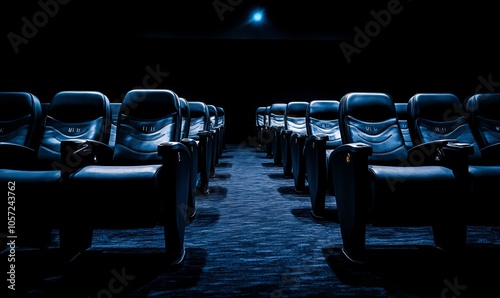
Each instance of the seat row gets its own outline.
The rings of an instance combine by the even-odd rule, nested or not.
[[[138,89],[127,92],[121,103],[111,103],[105,94],[92,91],[63,91],[56,94],[49,103],[43,103],[33,94],[26,92],[0,92],[0,181],[9,187],[8,203],[11,216],[7,232],[16,236],[17,245],[30,247],[45,248],[50,244],[53,229],[59,229],[61,251],[68,260],[91,247],[93,230],[102,227],[139,227],[164,226],[166,261],[171,265],[183,264],[184,256],[184,234],[186,225],[196,217],[195,199],[197,191],[208,193],[210,176],[224,147],[225,114],[223,109],[197,101],[187,101],[168,89]]]
[[[354,92],[346,94],[339,100],[294,101],[256,108],[256,125],[260,143],[276,166],[283,167],[284,177],[293,177],[295,190],[300,193],[309,190],[312,216],[317,219],[325,219],[325,198],[327,194],[335,196],[338,218],[342,234],[344,254],[353,261],[362,262],[364,258],[366,225],[381,226],[427,225],[433,227],[435,245],[447,251],[460,251],[465,246],[467,225],[499,225],[500,221],[494,210],[496,185],[500,179],[500,159],[498,153],[500,146],[500,94],[475,94],[463,102],[455,95],[450,93],[420,93],[413,96],[406,102],[395,102],[387,93]]]

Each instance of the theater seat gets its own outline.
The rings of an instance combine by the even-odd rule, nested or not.
[[[342,144],[339,127],[339,101],[335,100],[315,100],[310,102],[306,119],[307,137],[304,143],[304,160],[311,204],[311,213],[314,218],[321,219],[325,216],[325,204],[326,194],[334,195],[333,183],[329,178],[331,171],[328,166],[328,160],[332,151]]]
[[[188,221],[187,214],[191,162],[189,149],[180,142],[181,121],[180,102],[176,94],[170,90],[156,89],[141,89],[128,91],[121,104],[116,133],[116,140],[114,148],[98,146],[87,142],[68,142],[67,146],[74,146],[74,156],[83,150],[88,150],[87,154],[92,156],[100,150],[105,150],[109,159],[77,169],[68,177],[62,204],[65,216],[61,231],[61,247],[67,253],[82,253],[92,245],[92,234],[94,229],[103,228],[135,228],[152,227],[160,225],[164,227],[165,253],[165,261],[168,266],[176,266],[182,264],[185,256],[184,239],[185,227]]]
[[[187,211],[189,220],[193,220],[196,216],[196,196],[197,188],[198,166],[198,152],[199,150],[197,141],[193,139],[189,138],[189,134],[190,126],[191,121],[190,110],[188,102],[185,98],[180,97],[179,100],[180,105],[181,121],[181,133],[180,131],[181,143],[187,147],[190,152],[191,158],[190,183],[189,190],[190,188],[188,199],[188,207]]]
[[[410,98],[408,104],[408,110],[411,117],[410,127],[415,139],[419,142],[427,142],[435,140],[451,140],[463,144],[470,144],[475,152],[465,157],[468,159],[462,163],[467,166],[461,168],[463,182],[467,187],[467,194],[463,207],[462,214],[468,225],[500,225],[500,220],[495,212],[496,200],[490,198],[498,189],[497,183],[500,179],[500,159],[498,158],[500,151],[499,135],[498,130],[500,106],[500,94],[477,94],[472,96],[463,104],[456,95],[449,93],[418,93]]]
[[[272,135],[272,140],[271,144],[273,161],[276,166],[282,165],[281,143],[280,138],[281,132],[284,128],[284,118],[286,110],[287,104],[285,103],[275,103],[270,106],[269,115],[269,128]]]
[[[427,152],[430,166],[426,163],[413,164],[412,153],[407,149],[399,124],[393,100],[389,95],[382,93],[348,93],[341,98],[339,109],[339,124],[343,144],[332,151],[329,162],[333,173],[332,177],[334,186],[344,254],[350,260],[356,262],[364,262],[366,255],[366,225],[370,223],[372,227],[395,226],[432,226],[435,245],[445,252],[453,254],[462,250],[465,246],[466,226],[462,221],[458,212],[463,194],[462,186],[452,169],[433,163],[442,151]],[[420,150],[424,147],[412,147],[412,150]],[[447,146],[439,142],[435,145]]]
[[[222,156],[224,150],[226,150],[226,117],[225,110],[222,106],[218,106],[216,107],[217,111],[217,120],[218,126],[220,130],[219,151],[219,155],[217,156]]]
[[[284,117],[284,127],[280,134],[280,143],[283,171],[284,177],[293,177],[295,189],[300,192],[305,189],[299,185],[299,181],[303,181],[305,173],[304,168],[300,166],[303,155],[303,138],[306,134],[306,114],[309,103],[304,101],[293,101],[288,103],[286,109]]]
[[[408,124],[408,122],[410,118],[408,114],[407,102],[397,102],[399,103],[395,103],[396,111],[398,119],[403,136],[405,143],[408,149],[412,147],[413,147],[413,143],[409,129]]]
[[[188,101],[190,112],[190,123],[188,137],[196,141],[198,145],[198,160],[197,189],[204,194],[209,194],[209,182],[211,161],[212,157],[213,143],[215,141],[214,132],[210,130],[210,119],[208,107],[204,102],[198,101]]]
[[[47,108],[42,134],[36,159],[23,163],[22,167],[0,169],[0,181],[6,185],[10,182],[14,182],[16,197],[16,220],[17,244],[28,247],[45,248],[51,243],[51,231],[55,228],[59,228],[61,213],[59,198],[63,198],[62,188],[64,177],[70,174],[75,166],[80,166],[84,161],[80,159],[61,160],[61,145],[65,140],[76,139],[92,140],[108,144],[110,134],[111,116],[109,101],[105,95],[99,92],[75,91],[63,91],[55,94]],[[33,100],[32,96],[25,95],[17,97],[19,101]],[[15,151],[9,158],[17,159]],[[23,150],[18,150],[20,154],[25,157]],[[18,104],[11,107],[18,109]],[[16,110],[10,113],[17,114]]]
[[[27,92],[0,92],[0,168],[23,168],[31,166],[37,156],[37,152],[39,147],[43,128],[43,119],[41,103],[37,96]]]

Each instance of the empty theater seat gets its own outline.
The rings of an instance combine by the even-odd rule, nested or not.
[[[112,119],[110,136],[109,141],[109,146],[114,147],[114,144],[116,136],[116,127],[118,119],[119,110],[121,103],[119,102],[111,102],[110,105]]]
[[[41,101],[34,95],[27,92],[0,92],[0,168],[6,167],[9,168],[23,168],[27,166],[31,166],[37,156],[37,152],[40,144],[41,135],[43,128],[43,119]]]
[[[311,213],[314,218],[323,218],[325,210],[325,202],[327,191],[330,195],[334,195],[333,185],[332,180],[328,177],[332,174],[328,166],[328,161],[331,151],[343,143],[342,142],[339,127],[339,101],[335,100],[315,100],[310,102],[306,118],[307,138],[304,143],[304,160],[311,204]]]
[[[116,132],[116,140],[114,148],[108,148],[110,159],[99,164],[93,164],[78,169],[67,178],[63,205],[65,217],[61,231],[61,248],[68,253],[83,252],[92,245],[92,233],[95,228],[130,228],[163,226],[164,230],[166,261],[168,265],[181,265],[185,256],[184,239],[185,227],[187,223],[187,211],[191,162],[189,149],[180,142],[181,121],[180,102],[176,94],[170,90],[154,89],[140,89],[127,92],[121,105]],[[92,149],[101,149],[85,142],[68,142],[67,146],[75,146],[75,153],[87,148],[91,157],[95,153]]]
[[[225,110],[222,106],[218,106],[216,107],[217,111],[217,115],[218,121],[217,119],[218,126],[220,130],[219,151],[219,156],[222,156],[223,151],[226,150],[226,117]]]
[[[409,148],[413,147],[413,143],[409,129],[408,124],[409,118],[407,106],[409,104],[406,102],[399,102],[395,104],[398,119],[403,136],[407,148]]]
[[[209,192],[209,187],[210,167],[211,163],[214,138],[214,132],[210,130],[210,119],[208,107],[204,102],[198,101],[188,101],[190,112],[190,123],[188,137],[194,140],[198,143],[198,160],[197,187],[200,192],[207,195]]]
[[[271,148],[273,160],[275,165],[282,165],[281,145],[280,138],[281,132],[284,127],[284,116],[286,111],[287,103],[275,103],[270,106],[269,115],[269,129],[272,135]]]
[[[496,200],[491,197],[496,192],[498,181],[500,181],[500,158],[499,160],[500,147],[498,130],[500,106],[500,94],[477,94],[470,97],[464,105],[456,95],[448,93],[418,93],[411,97],[408,103],[408,107],[411,118],[411,131],[418,142],[438,140],[449,140],[463,144],[470,144],[475,152],[466,156],[467,160],[456,165],[461,172],[461,178],[466,188],[466,198],[463,202],[462,216],[468,225],[500,225],[495,206]]]
[[[389,95],[382,93],[349,93],[341,97],[339,111],[339,124],[343,144],[332,151],[329,162],[333,173],[333,179],[344,253],[352,261],[363,262],[365,257],[366,241],[366,225],[370,223],[373,227],[382,226],[432,226],[435,245],[446,252],[452,253],[462,250],[465,245],[466,228],[457,212],[463,195],[463,190],[452,169],[442,166],[423,163],[412,164],[411,155],[406,146],[399,125],[393,100]],[[427,157],[433,162],[441,151],[437,150]],[[413,147],[418,151],[422,147]]]
[[[103,93],[88,91],[65,91],[55,94],[47,108],[40,144],[36,159],[24,163],[22,167],[17,166],[15,169],[5,168],[0,169],[0,181],[6,185],[10,181],[15,183],[16,199],[16,221],[17,243],[21,246],[40,248],[46,248],[51,240],[51,230],[59,227],[61,214],[60,203],[59,199],[64,197],[62,186],[64,182],[63,178],[71,173],[76,166],[80,166],[85,161],[81,158],[61,160],[62,141],[76,139],[92,140],[108,144],[109,139],[111,122],[109,99]],[[17,159],[15,151],[9,158]],[[29,96],[18,98],[25,101]],[[25,157],[24,153],[19,149],[20,154]]]
[[[294,188],[296,192],[301,193],[305,192],[305,170],[303,156],[303,149],[305,137],[307,135],[306,122],[306,116],[309,105],[309,102],[301,101],[296,101],[288,103],[285,115],[285,127],[281,134],[282,161],[283,165],[284,175],[286,177],[291,175],[294,179]]]
[[[197,187],[198,165],[198,143],[196,140],[189,138],[189,134],[190,126],[191,121],[190,110],[188,102],[185,98],[179,98],[181,118],[181,130],[180,134],[181,142],[187,147],[190,152],[191,158],[190,188],[188,199],[188,218],[192,220],[196,217],[196,195]]]

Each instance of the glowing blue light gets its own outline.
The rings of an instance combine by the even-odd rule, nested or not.
[[[263,18],[263,16],[262,12],[255,12],[252,17],[252,20],[255,22],[261,22]]]

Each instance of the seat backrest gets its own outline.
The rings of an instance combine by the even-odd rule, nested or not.
[[[207,105],[209,111],[210,125],[210,130],[213,130],[218,127],[218,121],[217,108],[213,105],[209,105],[211,104]]]
[[[111,126],[111,130],[109,144],[110,147],[114,147],[114,145],[116,137],[116,130],[121,103],[119,102],[113,102],[111,103],[110,104],[112,121]]]
[[[43,163],[61,161],[61,152],[60,148],[62,140],[83,139],[98,141],[107,144],[110,138],[111,128],[111,111],[109,99],[103,93],[92,91],[62,91],[54,95],[49,105],[45,119],[44,129],[38,155],[38,159]]]
[[[34,95],[28,92],[0,92],[0,143],[9,143],[28,147],[36,151],[39,145],[43,126],[42,108],[40,100]]]
[[[469,98],[466,104],[466,108],[469,118],[469,122],[478,145],[480,149],[500,143],[500,93],[486,93],[484,94],[475,94]]]
[[[284,128],[284,121],[287,105],[286,103],[275,103],[270,106],[269,117],[270,121],[269,122],[269,127],[272,128]]]
[[[401,130],[403,135],[406,146],[409,148],[413,147],[413,144],[410,132],[408,126],[408,122],[409,118],[407,106],[409,104],[406,102],[397,102],[399,103],[395,103],[396,111]]]
[[[198,101],[189,101],[188,103],[190,110],[190,114],[191,118],[189,132],[189,138],[195,139],[199,139],[198,132],[201,131],[210,131],[210,119],[208,107],[204,102]]]
[[[265,113],[266,107],[258,107],[256,110],[256,122],[255,124],[257,128],[261,128],[265,127]]]
[[[306,123],[307,135],[311,136],[314,135],[322,135],[327,136],[329,145],[334,147],[339,146],[342,142],[339,126],[339,101],[335,100],[314,100],[309,103],[306,118]]]
[[[466,115],[465,107],[456,95],[449,93],[417,93],[408,100],[408,113],[410,117],[409,128],[412,135],[412,139],[422,143],[432,142],[437,140],[450,139],[459,142],[472,144],[474,148],[474,153],[469,156],[471,161],[479,160],[481,155],[479,148],[473,134]]]
[[[225,125],[225,112],[224,108],[223,108],[219,106],[216,107],[217,113],[217,121],[218,127],[224,127]]]
[[[287,104],[285,113],[284,118],[284,130],[288,130],[305,135],[307,133],[306,124],[306,115],[309,104],[309,102],[301,101],[292,101]]]
[[[186,99],[182,98],[179,98],[180,103],[181,119],[182,123],[181,128],[181,138],[187,138],[189,137],[190,117],[190,110],[189,105]]]
[[[158,145],[165,142],[180,142],[181,122],[180,102],[178,97],[173,91],[164,89],[135,89],[127,92],[123,100],[119,113],[114,151],[113,162],[117,164],[148,164],[161,163],[162,158],[158,153]]]
[[[396,110],[393,100],[388,94],[373,92],[353,92],[345,95],[340,99],[339,116],[339,121],[342,143],[363,143],[372,146],[372,153],[369,157],[369,163],[374,164],[385,164],[396,165],[401,164],[401,159],[407,160],[408,153],[397,117]]]
[[[271,106],[267,106],[265,107],[264,118],[264,123],[266,128],[269,128],[270,126],[270,116]]]

